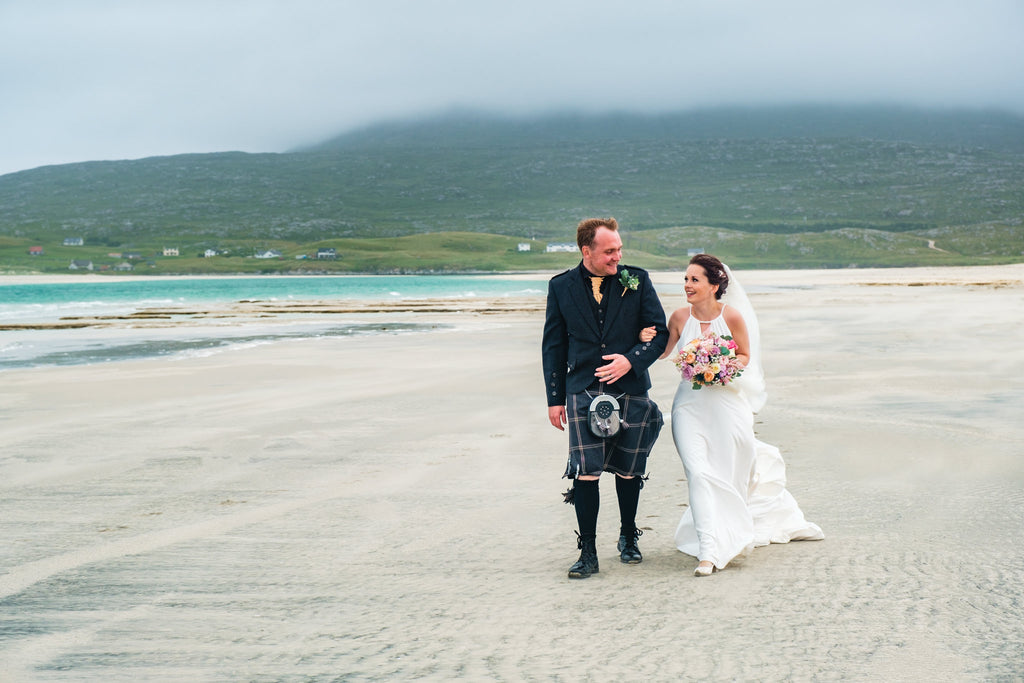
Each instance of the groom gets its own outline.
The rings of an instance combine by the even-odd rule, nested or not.
[[[648,455],[664,422],[657,405],[646,396],[651,384],[647,369],[663,353],[668,337],[663,307],[645,270],[621,266],[622,244],[615,218],[591,218],[578,223],[576,240],[583,257],[580,265],[550,279],[542,346],[542,356],[550,424],[560,430],[569,429],[569,454],[565,477],[575,480],[565,499],[575,505],[578,527],[580,558],[568,571],[569,578],[586,578],[599,571],[595,538],[600,499],[599,476],[605,471],[614,473],[621,525],[618,548],[622,563],[637,564],[643,560],[637,544],[640,533],[635,520]],[[652,342],[640,342],[640,329],[654,325],[657,333]],[[617,404],[620,412],[608,419],[609,409]],[[595,398],[610,395],[612,402]],[[601,410],[591,411],[591,403]]]

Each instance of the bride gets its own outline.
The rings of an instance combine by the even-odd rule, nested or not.
[[[753,415],[765,404],[766,396],[761,367],[757,319],[744,292],[725,265],[714,256],[699,253],[691,259],[683,284],[689,306],[675,311],[668,321],[669,337],[663,359],[691,340],[714,333],[733,337],[740,365],[745,367],[740,377],[729,384],[709,386],[694,391],[691,381],[681,381],[673,402],[671,423],[674,442],[681,458],[689,488],[689,506],[679,524],[674,539],[679,550],[698,559],[695,576],[707,576],[757,546],[800,540],[819,540],[825,538],[819,526],[805,520],[793,496],[785,489],[785,465],[777,448],[754,438]],[[653,337],[653,327],[641,332],[643,342]]]

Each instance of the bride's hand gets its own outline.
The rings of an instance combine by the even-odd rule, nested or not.
[[[640,341],[646,343],[651,341],[655,338],[656,334],[656,326],[649,326],[651,327],[644,328],[640,331],[639,336]]]

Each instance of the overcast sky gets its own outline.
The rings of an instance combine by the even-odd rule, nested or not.
[[[280,152],[370,123],[465,108],[519,115],[566,110],[666,112],[720,104],[799,103],[894,103],[942,107],[997,108],[1024,113],[1024,0],[514,0],[0,0],[0,174],[50,164],[214,151]]]

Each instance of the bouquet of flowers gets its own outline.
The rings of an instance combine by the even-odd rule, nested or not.
[[[727,385],[738,377],[742,372],[736,353],[737,345],[731,336],[713,334],[695,339],[684,345],[672,360],[684,379],[692,382],[692,389],[700,389],[706,385]]]

